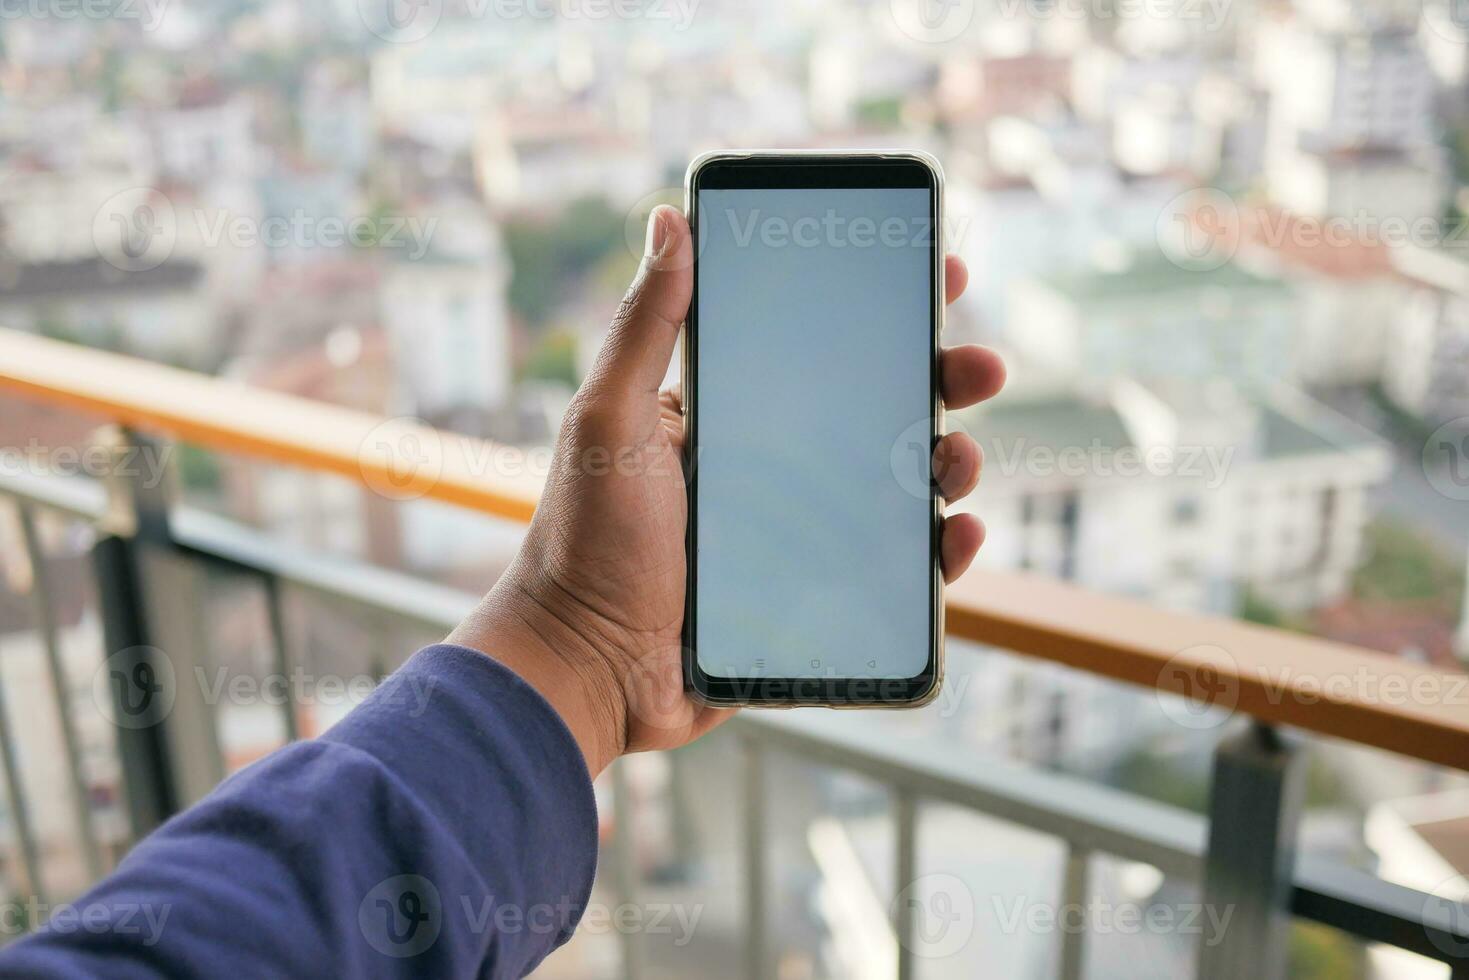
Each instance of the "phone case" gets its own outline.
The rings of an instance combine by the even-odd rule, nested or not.
[[[758,149],[709,151],[694,158],[686,172],[684,184],[684,209],[692,227],[697,228],[696,202],[693,191],[697,174],[710,162],[735,160],[799,158],[868,159],[898,159],[920,163],[932,173],[935,192],[936,234],[938,256],[933,303],[935,314],[935,346],[942,334],[945,320],[945,247],[943,239],[944,175],[938,160],[926,152],[909,150],[800,150]],[[945,674],[946,644],[943,576],[939,564],[939,548],[933,547],[933,574],[935,578],[933,621],[935,625],[933,640],[934,680],[928,691],[916,699],[852,702],[817,700],[775,700],[713,697],[694,688],[692,648],[687,637],[688,614],[686,610],[683,650],[684,687],[697,702],[719,707],[795,708],[800,707],[824,707],[841,710],[920,708],[933,702],[941,692]],[[687,408],[694,382],[690,371],[687,323],[680,335],[681,377],[683,392],[685,446],[689,445]],[[690,572],[685,606],[692,608],[693,522],[686,532],[686,558]],[[941,399],[935,399],[936,438],[946,433],[945,417]],[[940,493],[933,493],[934,522],[942,522],[944,502]]]

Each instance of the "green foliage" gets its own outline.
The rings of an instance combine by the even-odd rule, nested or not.
[[[1295,980],[1360,980],[1365,977],[1365,959],[1360,945],[1344,933],[1315,923],[1298,922],[1293,923],[1290,941],[1288,975]]]
[[[508,291],[511,308],[532,326],[539,327],[547,323],[560,301],[577,289],[598,263],[614,249],[622,247],[625,218],[599,198],[574,201],[551,222],[516,220],[505,225],[505,241],[514,269]]]
[[[1387,435],[1396,442],[1405,445],[1421,445],[1427,441],[1434,427],[1403,409],[1387,395],[1380,384],[1374,384],[1367,390],[1373,405],[1382,415]]]
[[[567,333],[558,331],[547,334],[531,353],[522,369],[522,378],[563,382],[575,388],[580,382],[577,369],[575,337]]]
[[[1245,589],[1237,615],[1240,620],[1276,628],[1286,628],[1288,624],[1286,615],[1252,589]]]
[[[902,108],[902,100],[896,97],[866,99],[856,105],[856,115],[859,122],[867,126],[879,128],[892,128],[901,124]]]
[[[1176,759],[1159,755],[1143,746],[1131,751],[1118,762],[1107,782],[1116,787],[1161,802],[1199,813],[1207,812],[1209,792],[1208,771],[1199,772],[1188,771]]]
[[[1459,562],[1442,553],[1429,539],[1404,524],[1381,518],[1367,527],[1365,536],[1366,558],[1353,579],[1353,594],[1362,600],[1391,602],[1408,601],[1441,603],[1449,610],[1456,608],[1463,589],[1462,569]]]
[[[222,477],[218,459],[212,452],[188,443],[175,444],[176,462],[180,482],[185,488],[211,492],[219,489]]]
[[[1126,791],[1197,813],[1208,813],[1211,774],[1208,765],[1198,765],[1197,756],[1182,757],[1163,754],[1147,746],[1139,746],[1123,757],[1111,772],[1108,784]],[[1352,801],[1344,780],[1317,753],[1312,753],[1307,761],[1305,803],[1307,809],[1333,809],[1351,805]]]

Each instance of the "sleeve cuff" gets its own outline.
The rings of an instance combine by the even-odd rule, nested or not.
[[[569,938],[587,905],[596,867],[598,843],[596,803],[584,758],[569,729],[551,705],[516,673],[480,652],[447,643],[423,648],[382,683],[364,703],[320,739],[348,745],[375,756],[447,827],[455,828],[461,847],[500,901],[549,907],[557,925],[557,945]]]

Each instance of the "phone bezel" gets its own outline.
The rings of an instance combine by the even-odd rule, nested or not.
[[[943,584],[939,550],[944,506],[936,484],[931,483],[929,651],[923,672],[908,678],[846,677],[717,677],[704,672],[698,662],[696,643],[696,567],[698,410],[697,369],[698,251],[695,247],[694,289],[683,334],[683,410],[688,516],[686,536],[687,584],[682,646],[686,688],[701,702],[718,705],[861,707],[917,707],[937,697],[943,675]],[[703,189],[749,188],[908,187],[929,189],[933,236],[930,266],[930,392],[931,446],[942,436],[942,404],[939,382],[940,339],[944,313],[944,248],[942,238],[942,170],[930,155],[908,151],[721,151],[701,156],[690,165],[685,182],[685,209],[696,244],[699,236],[698,194]]]

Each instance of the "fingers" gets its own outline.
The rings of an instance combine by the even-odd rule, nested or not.
[[[965,291],[968,281],[967,266],[961,258],[952,254],[945,257],[945,301],[946,305],[954,303]]]
[[[941,355],[940,370],[940,384],[946,408],[958,409],[967,407],[992,397],[1003,388],[1006,378],[1006,370],[1003,361],[995,351],[978,345],[965,345],[944,349]]]
[[[665,205],[654,209],[650,214],[645,255],[638,275],[618,311],[588,379],[588,385],[599,394],[613,396],[645,396],[656,392],[667,371],[691,297],[693,256],[690,231],[684,216],[675,209]],[[650,407],[653,400],[642,398]]]
[[[959,513],[945,518],[942,532],[940,550],[941,563],[945,581],[951,583],[967,570],[983,542],[986,532],[983,522],[973,514]]]
[[[965,433],[955,432],[943,436],[936,445],[933,457],[933,471],[936,482],[943,497],[949,501],[958,500],[969,494],[978,483],[982,466],[982,452],[977,443]]]

